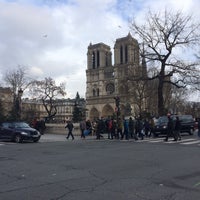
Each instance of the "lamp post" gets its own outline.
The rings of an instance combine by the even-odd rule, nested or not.
[[[115,101],[116,109],[117,119],[117,121],[120,115],[120,99],[117,95],[117,97],[114,97]]]
[[[17,108],[17,116],[20,121],[21,118],[22,104],[22,103],[21,99],[23,94],[23,90],[21,88],[18,90],[17,101],[17,105],[18,103]]]

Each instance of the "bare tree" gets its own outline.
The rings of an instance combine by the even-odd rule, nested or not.
[[[148,111],[145,109],[147,109],[146,102],[148,96],[147,89],[147,81],[143,80],[140,80],[132,82],[132,84],[131,91],[130,91],[133,96],[133,100],[135,103],[134,102],[135,107],[134,109],[137,115],[142,115],[140,114],[144,111]]]
[[[17,68],[14,69],[6,72],[6,73],[4,76],[4,80],[7,86],[10,87],[12,93],[13,99],[13,104],[10,117],[13,119],[15,119],[19,120],[21,117],[21,106],[22,108],[21,96],[23,92],[30,84],[30,80],[28,77],[26,72],[27,68],[23,66],[18,65]]]
[[[171,93],[172,93],[169,105],[168,106],[170,109],[171,113],[178,114],[182,112],[182,108],[186,101],[187,97],[187,90],[184,88],[178,88],[174,86],[171,89]]]
[[[139,36],[143,45],[141,49],[145,48],[142,56],[148,61],[153,62],[153,65],[157,68],[157,72],[147,79],[152,80],[157,79],[158,83],[157,93],[158,97],[158,114],[161,115],[165,114],[164,96],[163,91],[164,85],[168,84],[173,85],[178,88],[183,88],[189,86],[193,86],[198,84],[200,79],[200,72],[198,63],[191,60],[189,63],[185,58],[185,60],[178,57],[177,51],[179,51],[183,48],[187,48],[187,52],[192,48],[199,43],[200,39],[200,24],[194,23],[193,22],[192,16],[185,16],[180,12],[175,13],[165,10],[165,12],[155,14],[149,11],[146,18],[145,24],[139,26],[134,20],[130,23],[130,27],[133,32]]]
[[[6,72],[6,74],[4,76],[4,80],[7,86],[10,87],[13,95],[13,101],[14,103],[18,95],[18,91],[21,89],[25,90],[28,86],[30,83],[30,82],[27,76],[26,72],[27,68],[19,65],[18,64],[17,68]]]
[[[55,80],[49,77],[50,78],[46,78],[43,80],[39,81],[37,80],[32,82],[32,85],[31,92],[34,93],[34,96],[42,100],[43,104],[48,115],[48,119],[51,119],[56,115],[57,111],[56,105],[55,103],[56,97],[63,96],[67,93],[65,91],[65,87],[64,83],[62,83],[58,86],[56,85]]]

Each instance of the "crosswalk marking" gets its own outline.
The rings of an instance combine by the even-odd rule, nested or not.
[[[196,140],[198,141],[185,142],[180,144],[185,145],[196,144],[200,143],[200,141]]]
[[[144,143],[157,143],[172,144],[176,144],[187,145],[198,144],[196,145],[200,146],[200,140],[196,138],[192,138],[184,139],[183,138],[180,140],[174,141],[173,138],[168,138],[170,139],[166,142],[165,140],[164,142],[164,138],[148,138],[150,139],[139,140],[135,142]]]
[[[161,138],[157,139],[149,140],[150,143],[158,143],[164,140],[162,139],[164,138]]]
[[[196,139],[191,138],[190,139],[186,139],[180,140],[180,142],[193,141]]]

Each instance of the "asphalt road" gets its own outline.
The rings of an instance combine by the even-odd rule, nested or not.
[[[162,140],[146,139],[143,141],[125,141],[115,140],[111,141],[106,139],[98,141],[93,138],[87,138],[84,141],[77,137],[74,141],[66,140],[64,135],[47,135],[42,136],[40,143],[24,143],[20,144],[10,143],[1,143],[0,148],[0,199],[3,200],[200,200],[200,146],[198,142],[185,145],[180,142],[174,142],[170,141],[167,143]],[[187,141],[198,141],[195,136],[185,136],[182,142]]]

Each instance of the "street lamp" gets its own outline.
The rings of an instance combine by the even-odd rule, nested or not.
[[[17,100],[18,106],[17,104],[18,111],[17,109],[17,114],[19,121],[21,118],[22,104],[22,103],[21,99],[23,94],[23,90],[20,88],[18,91]]]
[[[120,115],[120,99],[117,95],[117,97],[114,97],[115,101],[116,109],[117,119],[117,121]]]

